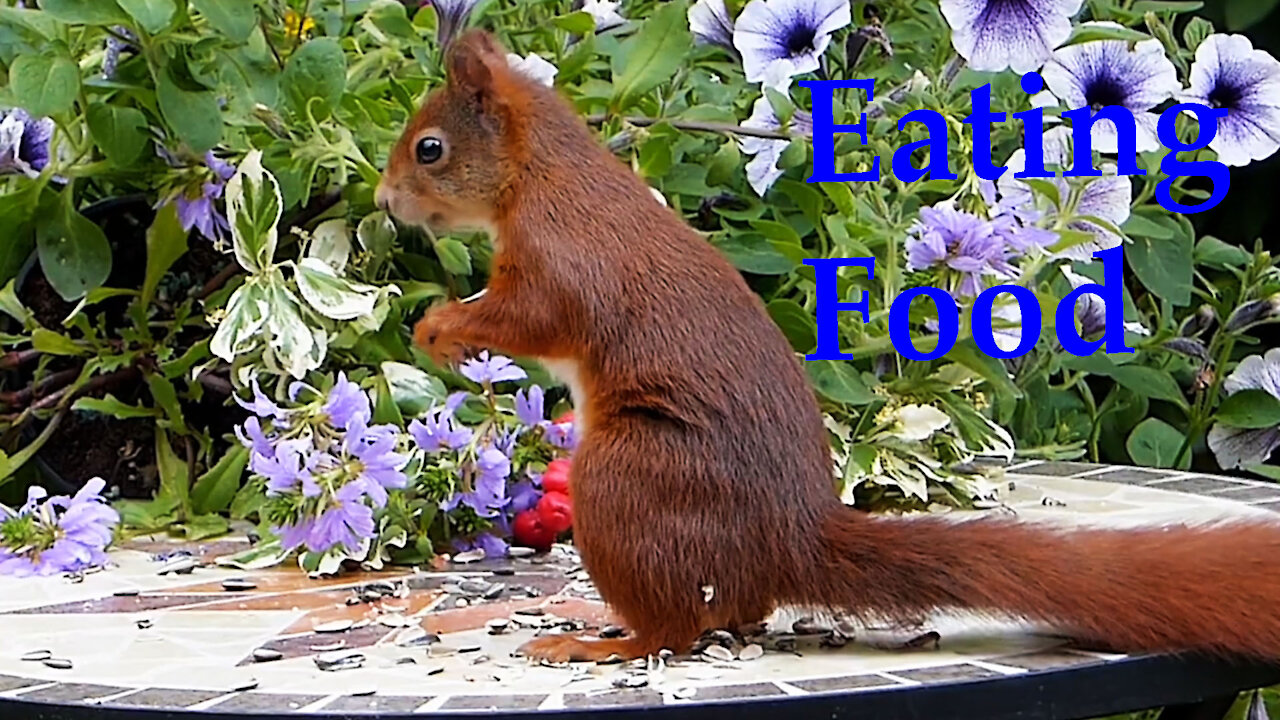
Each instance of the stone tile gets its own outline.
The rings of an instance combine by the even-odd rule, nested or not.
[[[81,683],[66,683],[22,693],[18,696],[25,701],[51,702],[56,703],[77,702],[99,698],[124,692],[130,689],[126,687]]]
[[[1074,475],[1091,470],[1095,470],[1102,466],[1085,463],[1052,461],[1047,461],[1035,465],[1018,468],[1008,471],[1012,475],[1034,475],[1064,477]]]
[[[44,681],[28,678],[4,675],[0,675],[0,692],[6,692],[34,686],[46,683]]]
[[[1273,502],[1264,502],[1258,503],[1254,506],[1264,509],[1275,512],[1280,512],[1280,501]]]
[[[988,661],[994,664],[1035,671],[1040,670],[1048,670],[1102,662],[1099,658],[1092,657],[1075,653],[1048,651],[1011,656],[994,658]]]
[[[1001,674],[978,666],[968,664],[955,664],[900,671],[893,671],[892,675],[922,683],[937,683],[997,677]]]
[[[547,695],[458,695],[450,698],[441,706],[440,710],[501,710],[505,711],[518,710],[534,710],[546,700]]]
[[[1158,489],[1195,494],[1205,494],[1230,493],[1224,497],[1237,500],[1237,493],[1251,487],[1245,483],[1235,482],[1226,479],[1206,476],[1195,476],[1187,478],[1165,482],[1161,482],[1151,486]],[[1280,492],[1275,492],[1276,499],[1280,499]]]
[[[1252,503],[1280,501],[1280,486],[1275,487],[1259,486],[1255,486],[1222,495],[1224,498]]]
[[[838,677],[817,678],[805,680],[788,681],[788,684],[807,691],[816,693],[842,691],[895,686],[901,686],[901,684],[893,680],[876,675],[869,674]]]
[[[110,702],[110,706],[141,707],[163,709],[183,709],[215,698],[225,694],[221,692],[158,688],[148,688]]]
[[[744,698],[759,698],[786,695],[775,683],[746,683],[742,684],[705,687],[699,687],[694,699],[698,701],[715,700],[728,700]]]
[[[1171,477],[1171,473],[1143,468],[1133,468],[1126,467],[1113,469],[1090,476],[1086,479],[1092,481],[1100,481],[1127,484],[1146,484]]]
[[[323,695],[274,694],[271,693],[251,692],[237,695],[216,704],[209,709],[214,712],[223,713],[237,712],[250,713],[294,712],[323,699]]]
[[[629,689],[595,693],[565,694],[564,699],[565,707],[570,709],[602,707],[647,706],[661,706],[664,702],[661,694],[651,689]]]
[[[321,707],[320,711],[326,713],[411,713],[431,700],[431,697],[387,696],[355,697],[347,696],[338,698]]]

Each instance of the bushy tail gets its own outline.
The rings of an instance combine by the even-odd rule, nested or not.
[[[910,618],[937,608],[963,609],[1046,624],[1078,640],[1099,642],[1120,652],[1189,651],[1280,660],[1280,523],[1246,520],[1199,527],[1067,530],[995,517],[960,521],[943,517],[911,519],[869,517],[844,509],[828,519],[823,531],[826,557],[817,564],[814,585],[823,604],[869,615]]]

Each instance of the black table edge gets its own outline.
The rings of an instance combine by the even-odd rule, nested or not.
[[[775,720],[781,717],[838,720],[846,718],[875,718],[879,720],[991,720],[1041,718],[1059,720],[1078,720],[1232,696],[1242,691],[1280,684],[1280,665],[1249,664],[1173,655],[1150,655],[990,678],[790,696],[643,706],[599,707],[545,711],[501,709],[418,713],[362,712],[252,713],[163,709],[119,705],[25,701],[19,697],[0,697],[0,718],[7,720],[280,720],[287,717],[364,720],[423,718],[473,718],[480,715],[496,720],[531,720],[535,718],[632,720],[642,714],[654,720]]]

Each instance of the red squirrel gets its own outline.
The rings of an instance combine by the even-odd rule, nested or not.
[[[439,362],[455,362],[471,347],[538,359],[569,384],[582,433],[569,478],[575,513],[574,541],[599,593],[629,629],[621,639],[549,634],[523,645],[524,656],[556,662],[643,657],[665,649],[685,653],[706,630],[755,626],[781,606],[819,607],[867,618],[913,621],[936,609],[956,609],[1043,623],[1065,635],[1127,652],[1190,651],[1265,659],[1280,659],[1280,524],[1245,519],[1200,527],[1070,530],[987,516],[962,522],[942,517],[876,517],[857,511],[839,500],[822,412],[799,359],[741,275],[713,246],[655,199],[648,185],[601,145],[577,111],[555,91],[510,69],[504,48],[488,33],[474,29],[456,39],[446,57],[447,83],[432,92],[393,148],[376,203],[401,221],[444,230],[469,228],[489,231],[496,247],[485,295],[431,308],[415,327],[415,341]]]

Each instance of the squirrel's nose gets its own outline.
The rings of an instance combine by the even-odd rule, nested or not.
[[[375,203],[378,208],[385,212],[389,212],[391,202],[390,193],[385,183],[381,183],[377,188],[375,194]]]

